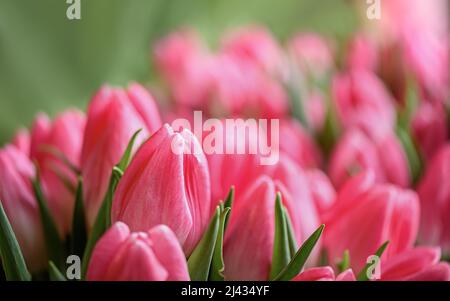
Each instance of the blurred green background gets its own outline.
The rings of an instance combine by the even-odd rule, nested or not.
[[[130,81],[146,81],[153,75],[150,59],[150,47],[156,39],[183,25],[194,26],[213,44],[221,32],[231,27],[253,23],[266,25],[282,42],[295,32],[312,30],[331,35],[345,36],[355,28],[356,18],[350,2],[343,0],[204,0],[81,0],[81,20],[68,20],[65,13],[69,5],[65,0],[0,0],[0,145],[8,141],[18,126],[29,126],[35,113],[41,110],[53,115],[69,106],[85,108],[90,96],[101,84],[106,82],[116,85],[123,85]]]

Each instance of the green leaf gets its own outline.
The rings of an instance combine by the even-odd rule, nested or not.
[[[284,207],[283,209],[284,217],[286,224],[287,231],[288,237],[288,241],[290,253],[290,261],[295,254],[297,249],[297,247],[298,245],[294,234],[292,224],[288,213],[286,208]]]
[[[224,208],[228,208],[231,210],[233,202],[234,202],[235,189],[232,185],[227,196],[224,204]],[[230,216],[230,214],[228,214],[225,220],[225,230]]]
[[[83,198],[83,185],[81,176],[78,181],[78,185],[75,198],[75,202],[73,215],[72,222],[71,249],[71,254],[82,256],[85,248],[86,247],[87,235],[84,207]]]
[[[219,223],[219,229],[216,242],[215,244],[211,267],[210,275],[209,276],[209,280],[214,281],[224,281],[224,270],[225,266],[223,258],[223,243],[225,228],[226,227],[225,222],[228,217],[230,212],[230,208],[221,206],[221,211]]]
[[[55,265],[52,261],[49,261],[49,272],[50,280],[53,281],[65,281],[67,280],[57,267]]]
[[[5,274],[7,280],[14,281],[27,281],[31,280],[31,276],[27,268],[23,255],[10,223],[3,208],[2,202],[0,199],[0,256],[3,267]]]
[[[132,149],[137,135],[140,133],[141,129],[140,129],[134,133],[129,142],[126,149],[119,162],[114,166],[112,170],[108,187],[95,221],[87,242],[86,247],[84,251],[82,263],[82,275],[83,279],[86,274],[91,255],[96,243],[111,225],[111,210],[114,193],[121,178],[130,161]]]
[[[397,127],[397,135],[401,143],[406,154],[409,165],[409,169],[412,181],[415,183],[419,180],[422,172],[423,163],[419,153],[408,131],[400,127]]]
[[[340,272],[340,273],[345,271],[346,270],[350,267],[350,258],[349,251],[347,250],[345,250],[343,254],[342,260],[337,264],[338,271]]]
[[[34,191],[38,204],[44,234],[44,238],[46,243],[48,255],[50,260],[54,262],[60,268],[64,267],[65,250],[63,242],[61,241],[57,227],[51,214],[48,207],[47,202],[42,192],[39,176],[32,181]]]
[[[298,275],[303,268],[308,258],[317,242],[321,236],[325,225],[322,224],[302,245],[288,265],[272,280],[281,281],[288,281]]]
[[[368,262],[358,275],[357,278],[358,281],[368,281],[367,273],[368,269],[372,266],[372,263]],[[381,257],[383,254],[389,243],[389,241],[384,242],[375,253],[374,255],[378,256],[381,260]]]
[[[338,139],[340,132],[340,124],[336,115],[335,108],[332,100],[329,94],[327,97],[327,109],[326,113],[325,120],[323,127],[320,131],[317,136],[317,140],[323,150],[325,154],[330,154],[335,144]]]
[[[287,265],[291,259],[290,247],[288,235],[287,223],[285,217],[284,207],[281,201],[281,194],[277,192],[275,204],[275,227],[274,242],[272,260],[272,264],[270,274],[270,279],[275,278]]]
[[[220,211],[220,207],[218,206],[214,215],[207,230],[202,238],[190,256],[188,260],[188,266],[190,277],[192,281],[207,281],[211,267],[212,258],[215,250],[215,246],[219,230],[220,217],[221,213]]]

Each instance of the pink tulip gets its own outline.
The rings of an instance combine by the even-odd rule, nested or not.
[[[318,212],[321,217],[328,212],[335,202],[336,192],[330,180],[325,173],[318,169],[315,169],[307,171],[306,176],[311,195]]]
[[[295,224],[297,224],[294,203],[290,195],[282,184],[267,177],[263,176],[256,181],[251,187],[236,200],[230,218],[225,236],[224,246],[225,280],[267,280],[271,269],[274,238],[275,204],[276,192],[280,191],[283,197],[283,203],[286,207],[291,220]],[[301,236],[296,232],[295,234],[298,241],[301,241]]]
[[[251,63],[265,71],[272,73],[278,73],[281,66],[282,57],[281,54],[281,50],[273,36],[265,28],[257,26],[252,26],[250,27],[237,29],[225,36],[225,37],[222,43],[222,52],[232,56],[240,60]]]
[[[294,60],[299,66],[303,73],[311,73],[313,76],[321,78],[327,75],[334,66],[334,52],[329,42],[324,39],[324,38],[313,33],[302,33],[293,37],[288,43],[289,51]]]
[[[363,173],[355,179],[351,179],[342,189],[339,193],[335,205],[331,210],[326,223],[328,229],[324,233],[324,244],[327,249],[330,263],[335,263],[341,257],[345,250],[349,251],[352,267],[355,271],[360,271],[365,264],[368,256],[373,255],[378,248],[385,242],[389,240],[389,245],[382,258],[387,259],[412,247],[415,241],[419,224],[419,201],[415,192],[387,184],[366,185],[373,181],[373,175]]]
[[[61,237],[65,235],[70,231],[72,222],[73,210],[75,199],[74,190],[77,185],[76,173],[63,160],[67,160],[73,167],[80,168],[80,162],[81,150],[85,124],[85,116],[80,111],[74,110],[67,110],[56,117],[52,123],[44,113],[37,116],[32,129],[31,134],[30,156],[32,160],[35,160],[38,166],[41,180],[43,186],[50,210],[58,226]],[[69,182],[73,189],[71,189],[67,185]]]
[[[135,144],[137,146],[147,137],[162,125],[156,105],[151,95],[141,86],[137,84],[131,84],[126,90],[104,86],[93,98],[89,106],[84,140],[81,157],[81,169],[84,182],[84,198],[88,224],[92,227],[109,183],[109,180],[113,166],[118,163],[126,148],[132,136],[137,130],[142,129]]]
[[[360,69],[354,69],[345,74],[341,74],[334,77],[332,84],[332,90],[333,98],[339,120],[345,129],[356,127],[362,130],[373,139],[376,140],[393,130],[395,123],[395,111],[393,105],[393,100],[382,83],[373,73]]]
[[[13,138],[11,143],[23,153],[27,156],[29,156],[30,150],[30,137],[29,133],[27,129],[19,129]]]
[[[374,41],[373,41],[367,36],[360,34],[353,38],[350,42],[348,49],[347,60],[347,67],[350,69],[362,69],[370,71],[376,71],[377,66],[378,62],[378,52]]]
[[[93,251],[90,261],[87,273],[87,280],[96,281],[189,281],[189,276],[186,261],[182,250],[173,232],[166,225],[156,225],[146,232],[131,232],[126,224],[118,222],[111,227],[97,243]]]
[[[176,103],[182,105],[190,107],[202,107],[207,103],[212,85],[212,58],[202,44],[198,35],[194,30],[189,29],[183,31],[174,33],[163,39],[156,44],[154,51],[154,56],[155,62],[169,86],[170,92]]]
[[[293,119],[287,120],[280,120],[279,136],[280,146],[280,151],[289,157],[299,165],[305,168],[319,167],[321,163],[321,153],[311,136],[303,128],[300,123]]]
[[[450,281],[450,264],[443,262],[439,262],[441,254],[439,248],[422,247],[419,247],[406,251],[396,255],[382,263],[381,268],[381,281]]]
[[[318,267],[306,269],[294,278],[293,281],[355,281],[355,275],[351,269],[346,270],[337,276],[335,276],[334,270],[329,266],[325,266],[323,267]]]
[[[141,146],[125,172],[117,188],[113,201],[111,216],[113,221],[124,221],[132,231],[143,231],[159,224],[168,225],[174,232],[181,244],[186,255],[190,254],[201,238],[209,222],[213,208],[210,198],[210,182],[207,162],[200,145],[195,136],[188,129],[176,133],[169,125],[165,125]]]
[[[448,136],[447,122],[447,118],[444,106],[442,103],[421,102],[419,107],[414,116],[411,124],[413,135],[418,143],[422,152],[427,160],[430,160],[438,149],[445,144]]]
[[[353,129],[344,134],[344,135],[335,147],[331,156],[329,168],[329,175],[336,187],[340,187],[350,176],[363,170],[370,170],[374,172],[378,182],[386,182],[395,184],[406,188],[410,182],[409,168],[406,155],[400,142],[393,133],[388,133],[378,141],[371,141],[361,130]],[[385,156],[388,152],[389,156]]]
[[[448,183],[450,172],[450,145],[443,146],[430,162],[418,186],[417,190],[420,197],[421,205],[421,219],[420,240],[424,243],[432,245],[437,245],[441,246],[445,254],[450,254],[450,191],[448,188]]]
[[[0,152],[0,200],[19,243],[21,249],[29,269],[34,272],[43,269],[47,264],[47,257],[38,205],[35,199],[31,181],[35,174],[34,166],[27,156],[14,146],[7,144]]]

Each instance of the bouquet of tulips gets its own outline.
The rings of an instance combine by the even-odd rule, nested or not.
[[[418,1],[399,6],[402,1],[385,1],[383,5],[383,21],[375,28],[363,25],[360,31],[342,41],[310,32],[299,33],[281,45],[266,28],[257,25],[239,28],[225,34],[215,49],[209,48],[193,28],[184,28],[161,39],[151,49],[157,77],[147,84],[132,83],[125,88],[104,85],[94,94],[85,113],[75,109],[66,110],[51,120],[45,113],[38,114],[30,129],[20,129],[9,143],[0,148],[0,278],[8,280],[279,280],[309,281],[320,280],[352,281],[359,280],[450,280],[450,251],[449,32],[436,18],[424,18]]]

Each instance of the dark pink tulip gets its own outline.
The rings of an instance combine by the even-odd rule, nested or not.
[[[27,156],[29,156],[30,150],[30,136],[28,130],[22,128],[17,131],[13,138],[11,143],[22,152]]]
[[[333,98],[339,120],[342,125],[345,129],[356,127],[362,130],[374,140],[378,139],[393,130],[395,123],[395,111],[393,105],[393,100],[379,78],[371,72],[360,69],[355,69],[344,74],[340,74],[334,77],[332,84],[332,90]]]
[[[416,248],[400,253],[382,263],[381,268],[381,281],[450,281],[450,265],[445,262],[439,262],[441,253],[439,248],[421,247],[416,247]]]
[[[195,136],[188,129],[176,133],[169,125],[165,125],[143,144],[134,157],[118,185],[113,201],[111,216],[113,221],[124,221],[132,231],[143,231],[159,224],[168,225],[174,232],[183,247],[186,254],[190,254],[201,238],[209,222],[212,210],[210,195],[210,182],[207,162],[200,145]]]
[[[224,246],[225,280],[268,280],[272,262],[272,257],[274,238],[275,204],[276,192],[280,191],[283,196],[283,203],[286,207],[292,223],[297,223],[295,209],[292,198],[281,183],[272,181],[269,177],[263,176],[254,182],[254,184],[236,200],[230,218],[225,237]],[[295,233],[297,240],[300,241],[301,236]]]
[[[321,78],[327,75],[334,67],[334,52],[329,42],[322,37],[313,33],[302,33],[293,37],[288,43],[289,53],[297,64],[303,73],[309,74],[309,73],[316,77]]]
[[[332,207],[335,201],[336,192],[330,180],[325,173],[318,169],[314,169],[306,171],[306,176],[311,195],[321,219],[323,220],[322,216]]]
[[[420,238],[421,242],[432,245],[440,245],[445,254],[450,254],[450,192],[448,184],[450,172],[450,145],[442,147],[428,165],[424,175],[419,183],[417,191],[420,197],[421,205],[421,221]]]
[[[90,261],[87,273],[87,280],[94,281],[185,281],[189,280],[189,276],[185,256],[173,232],[166,225],[157,225],[145,232],[131,232],[127,225],[118,221],[111,227],[97,243],[93,251]]]
[[[435,103],[427,102],[422,102],[419,107],[414,116],[411,124],[413,135],[418,143],[421,150],[427,160],[431,159],[437,150],[439,150],[445,143],[448,137],[447,118],[444,105],[442,103],[434,102]]]
[[[8,145],[0,150],[0,200],[4,208],[20,246],[29,269],[34,272],[39,270],[47,266],[46,251],[38,206],[34,196],[31,180],[35,175],[34,167],[29,158],[14,146]]]
[[[31,133],[30,158],[36,162],[38,167],[42,184],[45,192],[49,207],[58,226],[61,235],[64,236],[69,232],[72,223],[73,209],[75,201],[74,190],[77,184],[76,173],[64,162],[65,158],[74,168],[79,168],[82,144],[85,126],[85,118],[84,114],[77,110],[68,110],[58,115],[52,122],[45,114],[41,114],[36,117]],[[67,185],[69,182],[73,189],[70,189]]]
[[[363,173],[355,179],[351,179],[342,189],[339,193],[334,207],[330,210],[330,214],[326,222],[327,230],[324,234],[324,244],[328,252],[330,263],[335,263],[341,257],[345,250],[349,251],[352,267],[355,271],[360,271],[365,264],[368,256],[373,255],[378,248],[389,239],[389,245],[382,258],[387,259],[412,247],[417,235],[419,223],[419,201],[415,192],[408,190],[404,190],[392,185],[384,184],[366,185],[373,181],[372,175]]]
[[[320,267],[310,268],[305,270],[295,277],[292,281],[356,281],[355,276],[352,270],[349,269],[336,276],[333,269],[329,266]]]
[[[370,170],[374,172],[378,182],[386,182],[395,184],[406,188],[410,182],[409,167],[406,155],[401,144],[397,138],[393,133],[387,133],[377,141],[373,141],[357,128],[346,132],[334,149],[330,159],[329,172],[330,177],[336,187],[340,187],[349,177],[362,170]]]
[[[226,35],[222,43],[222,52],[232,56],[236,58],[253,64],[265,71],[272,73],[276,73],[280,70],[282,59],[282,55],[281,50],[273,36],[265,28],[257,26],[252,26],[250,27],[238,29]]]
[[[81,157],[81,169],[84,182],[84,198],[88,224],[92,227],[106,191],[113,166],[118,163],[126,148],[132,136],[137,130],[142,129],[136,142],[137,146],[147,137],[161,127],[161,120],[153,97],[141,86],[137,84],[131,84],[127,90],[105,86],[101,88],[93,98],[88,108],[87,121]]]

